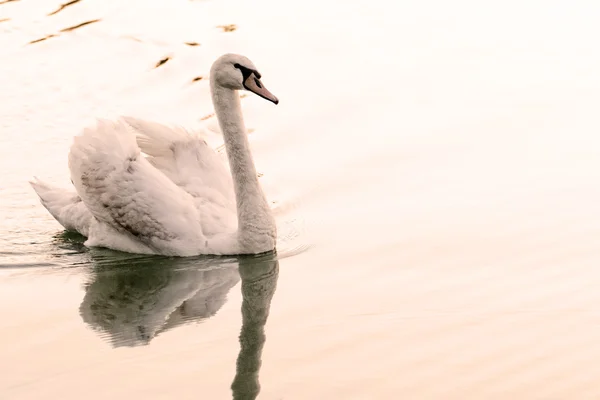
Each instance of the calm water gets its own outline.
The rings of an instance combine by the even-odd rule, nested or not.
[[[0,224],[0,399],[242,398],[290,399],[600,399],[600,345],[600,205],[600,53],[598,49],[600,6],[592,2],[507,1],[493,5],[468,0],[408,2],[393,6],[379,1],[277,3],[270,1],[153,1],[82,0],[57,12],[60,2],[25,0],[0,4]],[[277,108],[251,95],[242,101],[255,157],[267,195],[274,202],[281,237],[277,256],[175,259],[123,254],[101,249],[86,249],[78,235],[65,234],[40,204],[27,182],[32,176],[68,186],[67,154],[72,137],[95,118],[124,114],[215,131],[207,81],[208,67],[219,54],[232,51],[248,55],[262,72],[264,82],[281,101]],[[215,148],[221,145],[219,133],[210,133]]]

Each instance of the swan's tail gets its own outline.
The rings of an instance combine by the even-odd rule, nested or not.
[[[50,213],[65,229],[75,231],[87,237],[92,218],[91,214],[75,191],[65,189],[53,186],[35,178],[30,183],[40,199],[42,204]]]

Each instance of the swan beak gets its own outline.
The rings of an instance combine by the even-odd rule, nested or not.
[[[244,87],[248,90],[256,94],[261,97],[274,103],[274,104],[278,104],[279,100],[268,90],[264,86],[258,77],[252,72],[244,82]]]

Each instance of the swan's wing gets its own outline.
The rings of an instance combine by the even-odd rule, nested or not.
[[[93,216],[82,201],[78,194],[74,191],[53,186],[35,178],[30,184],[36,192],[40,199],[42,204],[59,223],[67,230],[76,231],[84,236],[88,236],[89,231]]]
[[[206,141],[198,134],[193,134],[182,128],[173,128],[158,123],[146,121],[130,117],[123,117],[124,121],[135,129],[137,143],[143,152],[148,155],[148,161],[167,176],[177,185],[182,188],[196,199],[207,203],[218,204],[230,208],[235,207],[235,202],[232,179],[224,161],[218,153],[208,145]]]
[[[143,243],[159,254],[184,256],[199,254],[200,247],[204,245],[205,238],[200,227],[200,218],[191,196],[149,163],[141,154],[135,140],[135,136],[130,126],[122,121],[113,122],[104,120],[99,120],[96,128],[85,129],[81,136],[76,137],[69,154],[69,166],[73,183],[82,200],[90,211],[97,219]]]

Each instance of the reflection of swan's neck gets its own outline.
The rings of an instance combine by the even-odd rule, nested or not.
[[[242,329],[239,337],[240,345],[240,350],[237,361],[236,375],[232,384],[233,399],[255,399],[260,392],[259,371],[262,363],[261,356],[266,337],[264,329],[269,315],[271,301],[276,289],[279,267],[277,259],[244,265],[241,261],[239,270],[242,281],[241,289],[243,297],[242,306]]]
[[[252,252],[260,252],[272,250],[275,244],[275,226],[268,204],[260,186],[254,164],[242,115],[240,101],[237,91],[220,86],[213,81],[211,83],[212,97],[219,124],[222,131],[233,180],[236,199],[238,222],[238,234],[242,249]],[[248,245],[255,248],[243,248]]]

